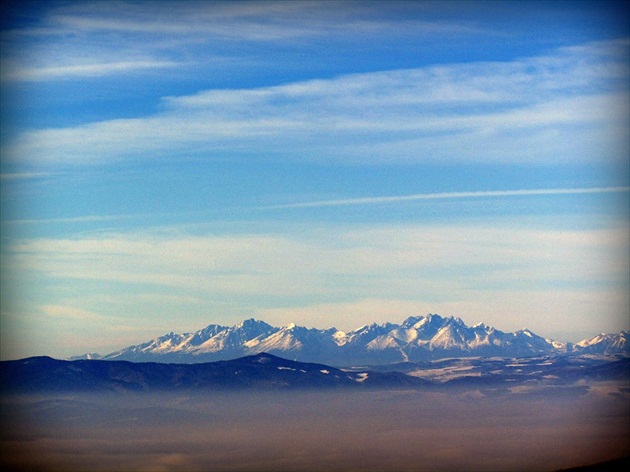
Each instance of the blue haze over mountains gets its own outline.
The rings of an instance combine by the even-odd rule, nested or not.
[[[577,343],[562,342],[542,337],[526,329],[507,333],[481,323],[469,327],[459,318],[430,315],[406,318],[401,324],[388,323],[367,325],[345,333],[334,328],[324,329],[308,328],[291,324],[281,327],[274,327],[263,321],[249,319],[231,327],[212,324],[193,333],[177,334],[173,332],[144,343],[132,346],[101,356],[97,354],[84,354],[70,359],[96,359],[141,362],[198,363],[232,359],[264,352],[302,362],[312,362],[338,366],[377,365],[405,362],[416,362],[455,357],[504,357],[508,358],[573,354],[630,354],[630,334],[626,330],[616,334],[601,334]]]

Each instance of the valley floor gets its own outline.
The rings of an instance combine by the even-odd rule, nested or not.
[[[449,392],[395,391],[365,391],[210,393],[130,394],[18,396],[2,397],[0,448],[2,470],[93,471],[272,471],[552,471],[604,461],[630,455],[630,392],[627,383],[602,383],[585,388],[513,393],[503,390],[461,390]]]

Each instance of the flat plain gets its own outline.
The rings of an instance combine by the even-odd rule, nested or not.
[[[454,389],[443,391],[395,390],[349,391],[345,390],[299,391],[204,392],[7,395],[2,396],[1,464],[4,470],[93,471],[168,471],[172,470],[265,471],[552,471],[605,461],[630,455],[630,390],[626,381],[571,385],[560,388]]]

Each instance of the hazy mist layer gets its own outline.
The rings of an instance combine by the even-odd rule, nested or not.
[[[600,385],[597,389],[563,389],[559,391],[528,391],[518,394],[501,391],[437,393],[401,391],[343,392],[280,392],[220,394],[132,394],[31,396],[3,397],[2,404],[1,463],[3,470],[125,471],[214,470],[254,471],[325,470],[469,471],[473,470],[516,471],[551,471],[630,455],[630,422],[629,391],[625,383]]]

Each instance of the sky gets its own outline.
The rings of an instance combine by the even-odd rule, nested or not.
[[[289,324],[346,330],[431,313],[462,318],[469,325],[483,322],[506,332],[527,328],[544,337],[573,342],[601,333],[629,330],[629,75],[630,36],[627,7],[621,2],[554,1],[468,2],[191,2],[62,1],[5,3],[1,26],[0,179],[0,358],[46,355],[60,358],[87,352],[106,353],[171,332],[191,332],[213,323],[231,325],[252,317],[279,326]]]

